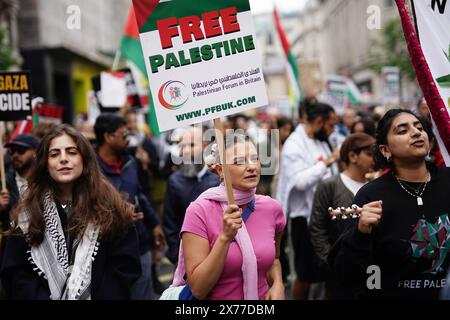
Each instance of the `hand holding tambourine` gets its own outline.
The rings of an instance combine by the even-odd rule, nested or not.
[[[342,207],[337,209],[329,208],[329,212],[332,217],[332,220],[343,219],[341,220],[350,219],[359,219],[358,224],[358,229],[361,233],[370,234],[373,228],[378,225],[381,219],[382,213],[382,201],[376,201],[364,205],[362,209],[356,205],[352,205],[351,207],[347,208]]]
[[[343,207],[338,208],[334,209],[330,207],[328,210],[332,218],[332,220],[336,220],[340,219],[342,220],[359,218],[361,213],[362,209],[360,208],[356,205],[352,205],[352,206],[347,208]]]

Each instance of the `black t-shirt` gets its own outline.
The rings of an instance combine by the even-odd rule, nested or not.
[[[69,235],[67,231],[69,222],[69,216],[71,208],[71,206],[67,206],[63,207],[59,202],[55,202],[58,213],[61,223],[62,230],[63,230],[66,242],[66,246],[69,260],[69,264],[71,265],[74,263],[74,259],[73,244],[73,238]]]
[[[362,234],[357,229],[357,220],[354,225],[338,242],[334,248],[330,258],[333,268],[343,276],[344,282],[348,285],[357,285],[361,290],[361,297],[402,298],[425,299],[437,299],[440,291],[446,284],[446,276],[450,260],[448,256],[450,252],[450,168],[433,168],[431,170],[431,180],[427,185],[422,195],[423,205],[419,206],[416,197],[406,192],[401,186],[393,174],[389,173],[364,186],[355,197],[355,203],[361,207],[365,204],[379,200],[383,200],[383,210],[382,219],[371,235]],[[372,265],[380,267],[381,283],[381,290],[367,290],[367,281],[374,271],[367,272],[367,268]],[[416,188],[421,186],[408,183]]]

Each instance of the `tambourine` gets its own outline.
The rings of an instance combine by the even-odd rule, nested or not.
[[[343,219],[341,220],[352,219],[356,219],[360,217],[362,210],[362,208],[361,208],[356,205],[352,205],[352,206],[347,208],[343,207],[335,209],[334,209],[330,207],[328,210],[332,218],[332,220]]]

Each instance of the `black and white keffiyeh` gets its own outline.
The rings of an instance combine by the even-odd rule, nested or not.
[[[88,300],[91,298],[90,287],[91,282],[92,262],[98,250],[98,244],[97,240],[99,233],[99,227],[89,223],[82,237],[75,239],[72,248],[75,253],[75,257],[72,265],[69,264],[67,245],[55,202],[51,194],[47,193],[44,198],[44,213],[45,229],[44,238],[41,244],[37,246],[32,246],[30,252],[30,262],[36,265],[35,270],[42,274],[48,281],[52,300]],[[29,224],[29,213],[25,211],[19,214],[19,227],[26,236]]]

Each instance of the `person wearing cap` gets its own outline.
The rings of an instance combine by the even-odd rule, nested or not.
[[[22,134],[17,136],[9,143],[4,146],[9,149],[9,152],[11,156],[12,160],[12,165],[16,174],[15,177],[15,182],[16,182],[18,191],[22,194],[27,185],[27,180],[33,166],[35,162],[36,154],[36,150],[39,143],[36,137],[31,134]]]
[[[373,171],[374,162],[372,148],[375,142],[373,137],[364,133],[355,133],[346,138],[341,147],[340,152],[340,159],[346,164],[346,170],[339,174],[323,181],[319,184],[315,193],[312,207],[310,227],[311,240],[322,267],[326,274],[327,298],[336,299],[342,299],[351,298],[351,292],[345,288],[340,287],[337,283],[336,279],[330,271],[326,261],[332,246],[343,232],[348,225],[348,220],[331,220],[331,216],[329,215],[328,208],[332,208],[351,207],[355,195],[366,182],[366,174]]]
[[[38,144],[38,140],[31,134],[22,134],[17,136],[9,143],[5,144],[5,148],[8,148],[12,163],[13,170],[9,171],[6,177],[6,186],[7,190],[2,190],[0,193],[0,217],[2,224],[2,230],[5,231],[9,229],[9,213],[18,201],[20,195],[27,186],[27,179],[35,162],[35,155]]]

